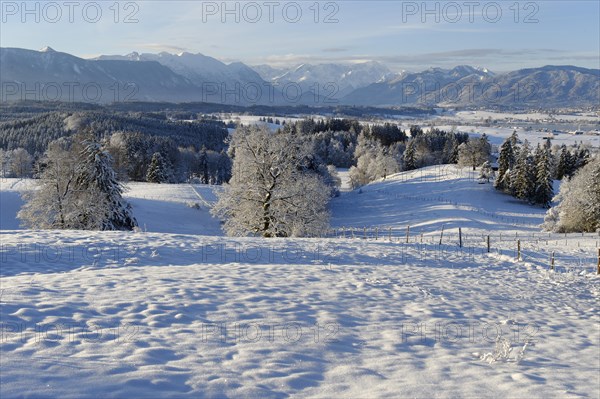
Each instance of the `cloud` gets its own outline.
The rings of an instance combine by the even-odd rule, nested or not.
[[[173,45],[166,44],[152,43],[142,43],[144,44],[139,44],[138,43],[137,48],[150,50],[155,51],[178,52],[182,52],[187,51],[187,48],[182,47]]]
[[[564,50],[555,50],[544,48],[522,49],[507,50],[495,48],[477,48],[415,54],[381,55],[353,54],[335,54],[342,52],[330,51],[326,54],[298,54],[270,55],[266,57],[252,60],[253,64],[266,64],[276,67],[289,67],[304,63],[318,64],[323,63],[337,63],[348,64],[371,61],[379,61],[394,70],[421,70],[428,67],[454,67],[461,64],[466,64],[487,67],[498,72],[518,69],[529,66],[531,67],[549,64],[553,61],[562,61],[570,64],[574,61],[590,61],[598,58],[598,54],[586,53],[577,53]]]

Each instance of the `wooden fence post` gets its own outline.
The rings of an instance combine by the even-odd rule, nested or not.
[[[487,251],[489,254],[490,250],[490,235],[487,235]]]
[[[517,261],[521,259],[521,241],[519,240],[517,240]]]
[[[551,270],[554,270],[555,260],[555,251],[553,251],[551,257]]]
[[[440,246],[442,245],[443,237],[444,229],[444,225],[442,225],[442,228],[440,238],[439,244]]]
[[[462,240],[462,230],[459,226],[459,246],[461,249],[463,245]]]
[[[408,245],[409,241],[410,227],[411,226],[407,225],[406,236],[406,242]]]

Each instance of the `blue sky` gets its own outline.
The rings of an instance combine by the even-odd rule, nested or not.
[[[458,1],[454,2],[390,1],[300,1],[294,2],[265,0],[253,2],[228,2],[225,9],[222,1],[143,1],[127,2],[101,1],[94,2],[80,1],[70,7],[64,2],[27,2],[24,8],[21,1],[1,1],[0,46],[39,49],[46,46],[82,57],[91,57],[102,54],[125,54],[131,52],[200,52],[226,62],[241,61],[252,65],[265,63],[276,66],[287,66],[301,63],[381,61],[394,70],[419,70],[434,66],[447,67],[463,64],[482,66],[498,72],[527,67],[567,64],[600,69],[600,1]]]

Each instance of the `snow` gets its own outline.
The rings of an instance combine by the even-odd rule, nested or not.
[[[194,234],[207,235],[221,235],[220,222],[210,215],[210,207],[217,200],[212,186],[197,184],[158,184],[133,182],[125,185],[124,198],[132,205],[134,214],[141,229],[148,232]],[[22,179],[4,179],[0,184],[0,198],[2,202],[0,217],[0,230],[20,230],[19,221],[16,217],[18,211],[23,204],[20,193],[32,189],[35,185],[35,181]]]
[[[439,129],[449,131],[454,127],[461,132],[466,132],[473,136],[480,137],[484,132],[488,137],[490,142],[496,145],[500,145],[516,130],[520,140],[528,140],[534,146],[541,143],[544,143],[550,134],[552,138],[551,141],[552,145],[576,145],[581,143],[590,145],[596,147],[600,147],[600,136],[588,135],[573,135],[565,132],[552,134],[548,132],[538,131],[527,131],[520,127],[490,127],[467,125],[445,125],[435,126]]]
[[[356,227],[405,228],[408,224],[416,232],[431,233],[440,232],[443,224],[446,229],[466,228],[475,233],[481,233],[487,231],[539,231],[539,226],[543,221],[546,210],[530,206],[509,196],[497,192],[491,184],[477,184],[478,172],[473,172],[468,168],[459,168],[454,165],[439,165],[401,173],[390,176],[384,181],[369,184],[333,200],[332,225],[336,227]]]
[[[144,229],[135,233],[13,230],[19,191],[31,189],[32,181],[8,179],[0,180],[0,303],[1,329],[0,350],[0,397],[120,398],[125,397],[243,397],[270,398],[301,397],[351,398],[598,397],[600,336],[598,307],[600,292],[594,264],[599,235],[547,235],[535,227],[544,212],[516,201],[470,179],[469,171],[443,166],[394,175],[354,191],[343,192],[332,204],[333,227],[394,227],[393,237],[345,238],[305,239],[227,238],[219,235],[219,222],[211,218],[207,209],[215,200],[212,186],[130,183],[126,195]],[[516,261],[514,253],[516,234],[523,242],[522,260]],[[456,246],[456,227],[464,227],[465,248]],[[557,270],[548,270],[548,253],[557,251]],[[480,234],[492,235],[492,252],[486,252]],[[406,244],[403,232],[408,223],[414,231]],[[580,260],[578,268],[566,262],[567,258]],[[444,245],[437,244],[444,223]],[[200,203],[200,210],[189,207],[188,203]]]
[[[125,186],[129,190],[123,195],[132,205],[134,214],[141,229],[149,232],[212,235],[221,235],[220,221],[210,216],[210,208],[216,199],[212,186],[197,184],[193,185],[187,184],[176,185],[169,184],[131,183]]]

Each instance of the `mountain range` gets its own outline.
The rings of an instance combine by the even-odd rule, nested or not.
[[[92,59],[84,59],[46,47],[40,51],[12,48],[0,48],[0,101],[21,100],[50,100],[96,102],[104,103],[131,101],[200,102],[245,105],[316,105],[405,106],[421,105],[432,106],[465,107],[542,108],[568,106],[598,106],[600,102],[600,70],[568,66],[547,66],[496,74],[484,68],[463,65],[450,69],[432,68],[419,72],[394,72],[382,64],[374,61],[351,64],[303,64],[289,68],[277,68],[267,65],[249,66],[240,62],[227,64],[206,55],[186,53],[172,54],[164,52],[153,54],[135,52],[125,55],[105,55]]]

